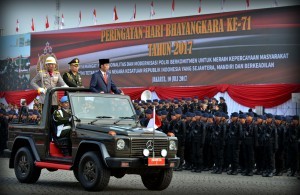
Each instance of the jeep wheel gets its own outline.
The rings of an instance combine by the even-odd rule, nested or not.
[[[150,190],[155,190],[159,191],[163,190],[167,188],[171,182],[173,174],[173,169],[169,168],[167,169],[163,169],[158,173],[149,174],[145,174],[141,175],[142,181],[145,187]]]
[[[17,152],[15,156],[14,162],[14,166],[15,174],[19,182],[24,183],[34,183],[39,179],[41,171],[41,169],[35,166],[34,161],[34,159],[31,153],[27,147],[21,147]]]
[[[95,152],[86,152],[81,158],[79,164],[78,175],[79,181],[84,188],[85,189],[89,191],[98,191],[102,190],[108,185],[110,177],[110,171],[105,167],[103,165],[100,159],[98,154]]]

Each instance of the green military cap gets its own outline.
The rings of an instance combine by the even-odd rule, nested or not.
[[[74,58],[73,60],[68,63],[68,64],[73,65],[77,65],[78,67],[79,63],[79,59],[78,58]]]

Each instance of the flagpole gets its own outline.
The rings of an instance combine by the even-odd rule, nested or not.
[[[156,125],[155,121],[156,115],[155,117],[156,113],[156,110],[154,105],[153,114],[153,158],[155,158],[155,147],[154,149],[155,145],[155,142],[154,144],[155,138],[155,123]]]

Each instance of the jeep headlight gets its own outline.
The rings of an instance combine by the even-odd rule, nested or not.
[[[172,139],[169,143],[169,150],[177,150],[176,142],[173,140]]]
[[[117,150],[123,150],[125,147],[125,141],[123,139],[119,139],[117,142]]]

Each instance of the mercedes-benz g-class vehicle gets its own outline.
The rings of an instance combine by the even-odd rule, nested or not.
[[[121,178],[126,174],[137,174],[141,176],[141,179],[145,187],[150,190],[163,190],[167,188],[172,180],[173,168],[178,166],[180,158],[176,157],[177,147],[177,138],[172,135],[167,135],[164,133],[141,127],[129,96],[112,94],[99,94],[90,92],[89,89],[81,88],[73,88],[53,88],[47,90],[43,107],[41,121],[37,124],[29,124],[22,122],[17,122],[9,124],[8,135],[8,146],[10,153],[9,168],[14,168],[15,174],[20,183],[36,183],[40,176],[41,169],[45,168],[50,171],[65,170],[73,171],[75,177],[86,190],[93,191],[103,190],[108,185],[111,175],[117,178]],[[67,95],[69,100],[71,112],[70,122],[71,130],[70,140],[71,144],[70,149],[71,153],[70,156],[64,156],[55,142],[53,131],[56,129],[53,117],[51,101],[54,94],[60,96]]]

